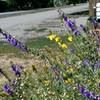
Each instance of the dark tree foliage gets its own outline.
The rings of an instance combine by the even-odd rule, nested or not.
[[[0,12],[8,11],[21,10],[27,10],[31,9],[40,8],[53,7],[54,6],[53,1],[55,0],[6,0],[6,2],[0,0]],[[67,3],[64,4],[72,4],[83,3],[87,1],[88,0],[63,0]]]
[[[10,3],[10,7],[11,6],[15,9],[19,10],[23,10],[37,8],[45,8],[49,6],[53,6],[53,2],[50,2],[50,0],[9,0],[13,2],[14,3]]]
[[[88,1],[89,0],[69,0],[69,2],[68,0],[69,4],[74,4],[74,5],[78,3],[84,3]]]
[[[6,2],[2,1],[0,1],[0,12],[4,12],[8,10],[8,7]]]

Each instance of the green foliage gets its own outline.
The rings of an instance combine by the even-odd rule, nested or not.
[[[74,5],[78,3],[83,3],[87,1],[88,0],[53,0],[54,4],[54,6],[61,7],[59,6],[64,6],[72,4],[74,4]]]
[[[8,6],[6,2],[4,1],[0,1],[0,12],[3,12],[8,11]]]
[[[60,22],[62,22],[63,27],[67,29],[61,34],[56,33],[58,32],[50,31],[50,33],[47,37],[43,37],[36,39],[28,41],[29,45],[28,43],[29,49],[37,48],[34,50],[27,53],[29,53],[33,54],[35,58],[37,58],[39,62],[35,65],[34,64],[35,63],[33,60],[33,65],[25,67],[21,67],[20,66],[21,70],[13,69],[14,72],[20,73],[19,77],[15,74],[16,75],[14,78],[16,81],[14,83],[11,81],[7,81],[10,87],[11,93],[10,95],[9,93],[10,91],[6,91],[10,89],[6,89],[4,92],[1,88],[0,94],[1,100],[5,98],[9,100],[21,100],[19,99],[28,100],[46,100],[44,99],[51,100],[88,100],[93,99],[99,95],[100,93],[100,42],[100,29],[97,28],[98,25],[96,21],[93,25],[94,27],[96,22],[96,28],[92,29],[89,26],[85,27],[81,25],[80,29],[77,34],[74,34],[75,32],[79,27],[74,23],[66,18],[66,21],[65,18],[67,16],[64,16],[64,20]],[[87,91],[80,91],[78,86],[85,87]],[[1,74],[7,77],[0,69]],[[92,94],[90,93],[96,93],[92,96],[89,96]],[[65,27],[65,20],[67,24]],[[71,28],[75,29],[74,32]],[[13,78],[9,78],[13,81]],[[19,68],[19,66],[16,67]],[[95,99],[98,100],[100,99]]]
[[[68,4],[72,4],[83,3],[87,1],[88,0],[82,1],[84,0],[9,0],[5,1],[7,2],[9,9],[7,10],[24,10],[38,8],[43,8],[57,6],[63,6]]]
[[[28,65],[27,68],[23,68],[21,72],[21,76],[20,77],[16,76],[16,84],[11,84],[13,83],[9,82],[8,83],[13,92],[13,95],[9,95],[5,93],[2,91],[0,95],[3,99],[5,97],[11,100],[21,99],[28,100],[45,100],[43,99],[52,100],[57,100],[61,99],[68,100],[89,100],[89,98],[88,97],[84,97],[79,91],[78,86],[85,86],[88,91],[95,92],[95,94],[100,94],[100,92],[98,88],[100,83],[99,79],[100,75],[100,68],[95,66],[96,61],[98,61],[100,57],[100,52],[97,51],[98,45],[96,43],[97,40],[98,42],[98,38],[89,33],[89,28],[85,28],[87,29],[87,31],[81,30],[79,35],[70,34],[73,33],[69,30],[68,29],[69,32],[62,33],[61,35],[56,34],[56,32],[54,32],[50,31],[50,36],[49,34],[48,38],[53,41],[48,42],[48,41],[49,40],[44,37],[39,39],[40,43],[43,43],[42,46],[43,48],[41,49],[40,50],[38,46],[37,48],[34,52],[34,58],[35,56],[37,57],[38,55],[38,59],[43,61],[41,65],[38,66],[32,65],[31,70]],[[90,61],[84,65],[84,63],[83,62],[86,57]],[[62,46],[62,42],[69,46],[68,47],[67,49],[66,46]],[[70,46],[74,48],[74,52],[69,48]],[[49,46],[49,43],[54,45],[56,47]],[[59,39],[57,40],[58,37],[60,37],[60,41]],[[45,44],[44,39],[47,43]],[[31,44],[30,42],[31,46],[32,48],[32,42]],[[46,45],[48,46],[43,46],[44,44]]]
[[[12,9],[19,10],[23,10],[37,8],[45,8],[49,6],[53,6],[53,2],[52,2],[49,0],[27,0],[29,1],[25,0],[7,0],[7,2],[10,8],[11,6]]]

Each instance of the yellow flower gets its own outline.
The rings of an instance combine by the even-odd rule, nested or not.
[[[66,70],[69,72],[73,73],[74,72],[74,68],[72,67],[70,67]]]
[[[65,49],[69,47],[64,43],[60,45],[61,47]]]
[[[52,40],[57,36],[53,34],[50,35],[46,37],[49,38],[51,40]]]
[[[69,36],[68,39],[68,41],[72,42],[73,41],[73,37],[71,36]]]
[[[60,41],[60,37],[55,37],[55,41],[58,42]]]
[[[91,80],[87,80],[88,85],[90,82],[91,84]]]
[[[65,83],[72,83],[74,81],[70,78],[69,77],[66,81],[65,79]]]
[[[71,83],[72,81],[72,79],[70,78],[68,78],[68,82]]]
[[[61,46],[61,44],[62,43],[58,42],[58,45]]]
[[[49,80],[44,80],[43,82],[45,86],[48,86],[50,82]]]

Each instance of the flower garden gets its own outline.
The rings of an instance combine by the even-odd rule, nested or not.
[[[60,15],[61,24],[64,31],[60,32],[49,30],[49,35],[44,37],[49,41],[50,44],[46,45],[41,49],[37,49],[31,48],[21,42],[2,30],[0,30],[0,35],[2,35],[9,44],[14,46],[19,49],[26,55],[32,55],[42,61],[41,65],[37,67],[33,64],[31,67],[31,71],[28,71],[28,65],[27,68],[19,64],[16,64],[12,63],[10,68],[13,78],[9,77],[8,75],[4,73],[2,69],[0,69],[0,74],[4,76],[7,80],[1,87],[0,96],[1,100],[5,100],[3,99],[10,100],[100,100],[100,29],[99,25],[97,21],[91,18],[89,18],[87,22],[87,26],[83,26],[82,24],[78,27],[75,22],[71,21],[61,10],[58,10],[58,11]]]

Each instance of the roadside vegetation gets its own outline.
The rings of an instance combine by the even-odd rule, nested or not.
[[[25,10],[35,9],[39,8],[43,8],[54,7],[55,5],[60,6],[74,4],[74,5],[78,3],[84,3],[88,1],[86,0],[4,0],[6,1],[0,0],[0,12],[12,11]]]
[[[69,100],[100,100],[100,26],[99,26],[97,21],[91,18],[89,18],[87,22],[88,24],[84,27],[81,23],[78,27],[75,22],[71,21],[64,13],[62,14],[59,10],[59,14],[61,14],[61,24],[63,29],[66,29],[62,32],[61,30],[60,32],[49,30],[49,34],[48,35],[44,37],[40,37],[35,39],[29,40],[24,44],[12,36],[6,33],[1,30],[0,35],[2,35],[5,39],[10,45],[7,48],[6,42],[1,44],[4,49],[0,51],[2,52],[6,52],[12,50],[16,53],[17,52],[21,52],[24,56],[24,54],[28,56],[34,55],[33,56],[30,61],[35,58],[35,59],[39,59],[37,64],[34,62],[37,60],[33,60],[31,66],[27,66],[21,65],[17,63],[14,63],[13,58],[11,64],[8,69],[10,74],[6,74],[9,72],[2,71],[5,69],[1,68],[0,67],[0,72],[3,78],[4,76],[5,78],[5,82],[0,85],[1,89],[0,90],[0,99],[17,100]]]

